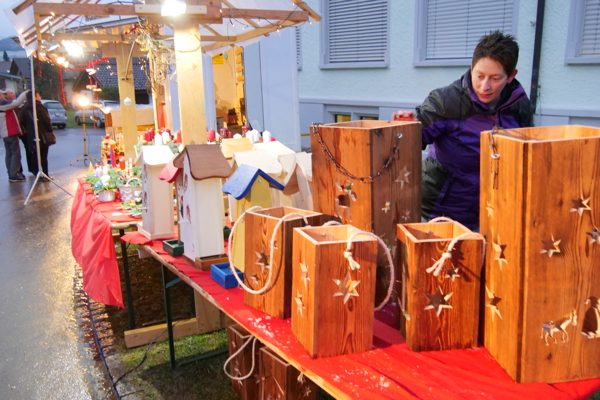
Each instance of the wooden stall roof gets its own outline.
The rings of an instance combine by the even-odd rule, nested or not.
[[[64,41],[72,41],[91,53],[103,43],[135,41],[139,36],[139,31],[131,26],[148,24],[162,24],[173,27],[180,16],[166,17],[161,16],[161,6],[164,0],[145,0],[145,4],[120,4],[112,0],[19,0],[4,11],[18,33],[20,43],[29,55],[37,50],[48,51],[56,44],[60,45]],[[308,22],[310,17],[319,22],[320,16],[301,0],[185,0],[187,4],[185,16],[197,19],[200,25],[201,43],[202,51],[211,54],[219,53],[228,46],[235,44],[241,46],[248,45],[279,29]],[[156,39],[167,40],[171,39],[153,32],[152,37]]]

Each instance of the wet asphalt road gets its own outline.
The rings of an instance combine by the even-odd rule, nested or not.
[[[23,203],[33,184],[34,177],[26,171],[27,183],[9,183],[4,161],[5,156],[4,143],[0,140],[0,399],[28,400],[33,399],[90,399],[105,398],[106,376],[90,336],[89,324],[74,294],[75,263],[70,248],[70,213],[73,198],[51,182],[38,182],[26,207]],[[49,173],[62,188],[74,195],[77,186],[76,179],[86,173],[88,167],[81,161],[70,167],[71,162],[83,154],[82,129],[56,129],[57,143],[49,149]],[[103,129],[88,129],[88,153],[98,159]],[[22,165],[27,170],[26,162],[23,156]]]

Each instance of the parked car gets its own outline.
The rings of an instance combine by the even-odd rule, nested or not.
[[[98,107],[94,106],[90,106],[85,108],[83,113],[81,108],[78,109],[75,114],[75,121],[77,125],[81,125],[85,122],[86,123],[93,123],[95,122],[98,127],[104,127],[105,123],[105,114]],[[121,107],[119,101],[109,100],[98,100],[93,102],[101,107],[109,107],[113,109]]]
[[[59,129],[64,129],[67,124],[67,120],[66,111],[62,104],[58,101],[54,100],[42,100],[42,104],[47,108],[52,122],[52,125],[57,127]]]

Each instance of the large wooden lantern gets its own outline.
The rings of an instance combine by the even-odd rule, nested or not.
[[[484,302],[485,318],[484,344],[514,380],[521,383],[542,382],[552,383],[600,377],[600,263],[600,129],[582,126],[554,126],[549,127],[486,131],[481,136],[481,182],[480,217],[481,231],[487,238]]]
[[[288,207],[277,207],[247,212],[245,218],[245,282],[252,290],[259,290],[267,284],[269,272],[271,273],[271,281],[267,290],[260,295],[245,291],[245,304],[274,317],[283,319],[291,317],[292,285],[292,237],[293,229],[297,227],[304,227],[307,223],[311,226],[319,226],[323,224],[323,216],[319,213]],[[270,259],[272,234],[277,226],[273,252],[273,259]]]
[[[353,238],[351,252],[359,267],[350,263],[346,257],[348,241],[359,230],[349,225],[296,228],[293,235],[292,332],[312,358],[328,357],[372,350],[377,250],[378,243],[376,239],[364,235]]]
[[[227,194],[232,196],[235,201],[232,207],[235,211],[235,216],[240,216],[247,210],[254,206],[259,206],[263,208],[271,208],[273,205],[271,197],[270,189],[275,188],[282,191],[283,186],[278,182],[260,169],[243,164],[242,163],[222,186],[222,191]],[[245,245],[245,222],[242,218],[235,229],[236,236],[234,238],[232,246],[232,257],[234,266],[243,272],[245,263],[245,253],[244,249]]]
[[[282,359],[267,347],[260,348],[259,367],[259,378],[260,386],[258,399],[263,400],[297,400],[301,399],[312,400],[316,400],[318,396],[317,387],[313,382],[304,376],[304,374]]]
[[[414,351],[421,351],[475,348],[478,342],[481,273],[483,260],[483,237],[474,234],[461,224],[454,222],[398,224],[397,229],[397,236],[399,243],[399,256],[397,277],[398,308],[397,315],[400,328],[409,348]],[[457,239],[451,250],[449,248],[453,239]],[[442,258],[445,252],[448,257]]]
[[[259,369],[257,361],[260,355],[259,349],[263,346],[259,340],[255,346],[251,344],[246,346],[240,352],[240,348],[245,345],[247,341],[254,340],[254,336],[239,325],[235,324],[227,327],[228,337],[228,343],[229,355],[237,354],[231,361],[230,366],[231,375],[237,378],[244,377],[249,374],[252,369],[253,373],[245,379],[231,379],[233,390],[244,400],[254,400],[259,398]]]
[[[163,180],[159,179],[159,175],[165,165],[173,158],[173,154],[168,146],[142,146],[141,158],[142,166],[142,214],[143,226],[140,227],[140,232],[149,239],[153,240],[157,239],[172,238],[175,236],[174,225],[174,213],[173,192],[171,183]]]
[[[181,210],[180,229],[180,238],[184,243],[184,256],[191,264],[195,265],[195,260],[224,254],[223,240],[224,212],[222,185],[221,178],[227,178],[231,173],[231,168],[218,146],[205,144],[206,145],[187,145],[181,153],[173,161],[174,166],[181,169],[182,186],[177,186],[177,193]]]

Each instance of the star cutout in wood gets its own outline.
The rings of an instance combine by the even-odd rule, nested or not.
[[[461,277],[459,273],[458,272],[460,268],[455,268],[454,267],[446,269],[446,276],[445,274],[444,278],[450,278],[453,283],[455,280],[455,278],[459,278]]]
[[[307,385],[303,387],[302,391],[303,397],[309,397],[309,396],[311,392],[310,386]]]
[[[383,208],[381,209],[387,214],[388,211],[390,211],[390,202],[386,202]]]
[[[270,269],[270,264],[269,266],[268,258],[263,249],[261,252],[254,251],[257,257],[257,261],[254,263],[261,267],[261,273],[264,273],[265,269]]]
[[[589,243],[589,244],[596,243],[596,244],[600,244],[600,233],[599,231],[595,226],[592,231],[586,233],[590,236]]]
[[[561,253],[561,252],[558,246],[560,244],[561,240],[554,240],[553,236],[551,236],[551,240],[546,241],[542,241],[544,245],[544,247],[541,251],[540,253],[545,253],[547,254],[550,259],[554,253]]]
[[[573,208],[570,209],[570,212],[576,212],[581,216],[584,210],[585,211],[591,211],[591,209],[588,204],[588,203],[590,199],[589,197],[586,199],[570,199],[573,203]]]
[[[494,209],[489,202],[486,202],[487,205],[486,208],[488,215],[489,218],[493,218],[494,214]]]
[[[233,349],[236,349],[237,346],[235,341],[233,340],[232,339],[231,344]]]
[[[502,317],[497,305],[501,300],[501,299],[495,296],[486,286],[486,290],[487,296],[488,298],[486,303],[486,307],[489,307],[492,311],[492,322],[494,322],[494,318],[496,314],[502,319]]]
[[[401,184],[401,190],[403,190],[404,186],[404,185],[409,183],[409,176],[412,172],[408,171],[406,166],[405,165],[403,169],[399,171],[399,175],[397,179],[394,181]]]
[[[499,235],[498,238],[498,243],[496,243],[492,242],[493,250],[494,251],[493,258],[494,261],[498,261],[499,267],[501,271],[502,269],[502,264],[504,263],[508,263],[507,259],[505,258],[504,251],[507,246],[508,245],[500,245],[501,241]]]
[[[403,210],[402,212],[402,216],[401,216],[403,220],[408,221],[410,219],[410,215],[411,211],[409,210]]]
[[[300,263],[301,274],[300,278],[302,282],[303,281],[305,289],[307,289],[308,281],[310,281],[311,280],[308,275],[308,267],[306,264],[302,263]]]
[[[303,302],[303,298],[302,294],[298,291],[297,293],[297,297],[294,298],[295,301],[297,305],[298,314],[301,316],[303,316],[303,312],[306,308]]]
[[[255,285],[258,285],[259,283],[258,277],[256,273],[252,273],[250,276],[250,278],[251,282]]]
[[[429,299],[430,303],[426,306],[425,306],[424,310],[434,309],[438,318],[443,308],[453,309],[453,307],[446,301],[451,297],[453,293],[452,292],[448,294],[444,295],[440,287],[439,286],[435,294],[424,294]]]
[[[360,297],[356,290],[356,288],[361,281],[354,281],[351,279],[350,272],[348,271],[343,281],[335,279],[333,280],[339,287],[337,292],[332,295],[335,297],[339,296],[343,296],[343,303],[346,304],[349,298],[352,296]]]

